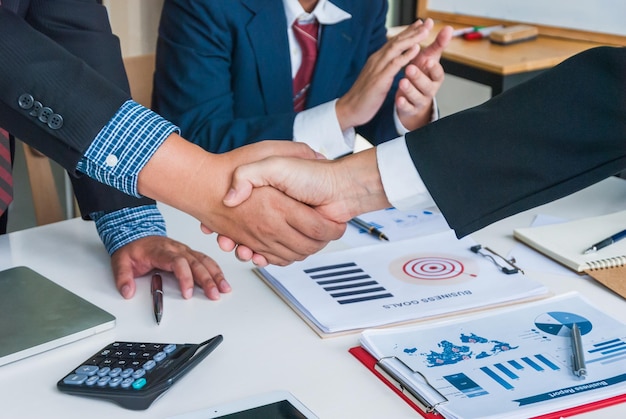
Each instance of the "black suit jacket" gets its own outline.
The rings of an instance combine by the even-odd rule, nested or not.
[[[130,96],[118,39],[111,32],[106,9],[94,0],[3,0],[0,9],[0,99],[0,124],[14,135],[56,161],[73,174],[77,163],[100,130]],[[137,199],[84,176],[71,176],[75,194],[84,217],[92,211],[112,211],[117,209],[155,203],[148,199]],[[36,112],[36,107],[27,107],[22,99],[29,97],[50,109],[49,115]],[[63,123],[58,127],[59,115]]]
[[[582,53],[545,72],[525,83],[509,90],[481,105],[440,120],[407,135],[406,140],[412,158],[431,195],[458,236],[463,236],[508,216],[570,194],[626,169],[626,48],[600,47]]]

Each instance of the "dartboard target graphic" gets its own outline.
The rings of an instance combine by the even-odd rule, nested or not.
[[[477,277],[478,273],[478,267],[471,260],[449,255],[430,255],[413,255],[405,256],[394,261],[390,265],[390,270],[394,276],[403,281],[414,284],[428,284],[437,285],[444,281],[450,284]]]

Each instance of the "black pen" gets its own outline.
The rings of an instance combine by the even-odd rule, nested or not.
[[[574,375],[579,376],[577,377],[585,378],[587,374],[584,355],[584,351],[582,343],[582,338],[581,334],[580,329],[576,323],[573,323],[571,330],[571,334],[572,350],[573,354],[572,359],[572,366]]]
[[[381,240],[389,240],[387,236],[382,232],[375,227],[357,217],[353,217],[349,222],[359,228],[363,229],[368,232],[368,233],[377,237]]]
[[[152,277],[151,286],[151,290],[153,301],[153,309],[155,317],[157,324],[160,324],[163,312],[163,298],[162,279],[160,273],[155,273]]]
[[[622,231],[615,234],[593,245],[587,249],[582,253],[586,254],[593,253],[618,241],[626,238],[626,230],[622,230]]]

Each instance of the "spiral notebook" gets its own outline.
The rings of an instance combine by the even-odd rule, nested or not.
[[[561,223],[534,227],[520,228],[514,230],[514,237],[522,242],[571,269],[580,273],[586,273],[605,286],[622,296],[626,299],[626,282],[622,279],[626,277],[626,239],[603,248],[594,253],[584,254],[583,252],[592,245],[626,228],[626,210],[619,212]]]

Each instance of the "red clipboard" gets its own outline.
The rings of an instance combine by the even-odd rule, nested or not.
[[[441,419],[441,415],[434,413],[428,413],[410,398],[399,388],[391,382],[382,374],[376,369],[377,360],[366,351],[366,350],[359,346],[348,349],[350,350],[348,351],[355,357],[367,368],[390,388],[423,417],[427,419]]]
[[[376,369],[376,359],[360,346],[349,348],[349,352],[356,358],[377,377],[382,381],[423,417],[427,419],[440,419],[443,417],[437,413],[429,413],[419,406],[410,398],[405,395],[400,388],[390,381]],[[535,417],[532,419],[558,419],[572,416],[591,411],[596,410],[613,405],[626,402],[626,394],[622,394],[617,396],[594,402]]]

